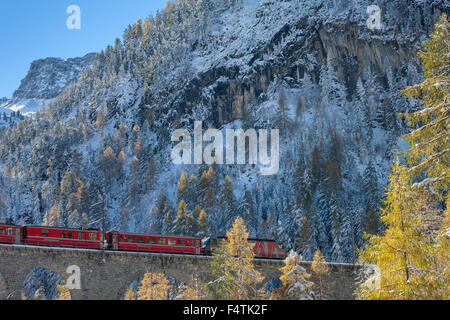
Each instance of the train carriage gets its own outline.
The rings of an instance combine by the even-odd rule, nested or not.
[[[21,244],[23,241],[23,236],[22,227],[13,225],[4,225],[0,224],[0,243],[15,244]]]
[[[152,235],[132,234],[128,233],[108,232],[107,235],[108,242],[111,250],[124,251],[162,252],[163,253],[188,254],[202,254],[201,239],[199,238],[185,237],[175,237]]]
[[[99,231],[89,230],[81,230],[60,228],[32,226],[24,227],[25,236],[25,243],[31,245],[52,246],[63,247],[86,248],[101,249],[104,241],[103,233]]]
[[[283,247],[274,240],[270,239],[248,239],[249,244],[253,245],[253,250],[255,254],[255,258],[268,259],[283,259],[286,257],[286,253]],[[218,237],[209,240],[207,245],[205,249],[206,254],[212,255],[215,249],[220,245],[220,241],[228,240],[226,237]]]

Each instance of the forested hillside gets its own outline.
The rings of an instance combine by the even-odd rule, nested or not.
[[[99,202],[99,194],[105,201],[108,229],[136,232],[193,235],[224,235],[238,216],[242,216],[251,236],[276,239],[289,248],[296,248],[305,260],[311,260],[318,248],[329,262],[356,262],[356,249],[364,245],[364,232],[375,233],[380,231],[379,211],[395,153],[407,147],[399,138],[409,127],[396,113],[418,110],[419,103],[402,95],[399,90],[422,81],[422,70],[417,54],[441,14],[449,9],[448,1],[378,1],[383,13],[382,30],[369,30],[366,26],[368,1],[273,0],[179,0],[168,3],[165,11],[138,21],[126,29],[122,37],[99,53],[91,67],[86,68],[76,82],[71,84],[43,110],[0,132],[0,221],[57,226],[101,228],[102,207],[93,205]],[[277,175],[263,176],[252,165],[178,166],[171,162],[171,133],[180,127],[193,131],[194,121],[203,121],[204,128],[280,128],[280,170]]]

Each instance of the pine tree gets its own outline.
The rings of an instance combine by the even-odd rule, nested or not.
[[[62,221],[61,220],[61,212],[59,206],[55,205],[54,205],[50,211],[51,212],[47,212],[44,218],[43,225],[52,227],[61,226]]]
[[[442,201],[449,187],[448,134],[447,126],[449,110],[448,94],[449,90],[449,65],[448,19],[444,14],[437,24],[430,40],[426,42],[423,52],[419,54],[424,66],[425,80],[420,84],[408,88],[403,92],[409,97],[422,100],[425,109],[405,115],[406,119],[413,128],[411,133],[405,136],[411,148],[405,152],[408,165],[401,165],[398,159],[393,169],[381,219],[386,228],[382,235],[368,237],[368,244],[360,253],[360,257],[363,262],[375,264],[379,271],[376,281],[362,284],[357,291],[359,297],[367,299],[450,299],[449,276],[449,260],[448,249],[449,245],[448,224],[448,198],[446,203],[447,209],[440,215],[436,201]]]
[[[197,221],[198,227],[198,236],[204,237],[210,234],[210,223],[208,219],[207,214],[205,210],[202,210],[199,215],[198,222]]]
[[[138,296],[137,300],[168,300],[169,295],[169,291],[172,287],[167,279],[164,274],[160,273],[161,274],[146,273],[141,281],[141,285],[138,289],[137,296]]]
[[[282,285],[274,294],[273,298],[284,300],[312,300],[314,296],[313,289],[313,283],[309,281],[310,275],[306,272],[305,268],[301,266],[302,262],[302,258],[292,250],[291,251],[284,261],[285,266],[280,269],[282,273],[280,278]]]
[[[88,217],[86,213],[83,213],[82,216],[80,226],[81,229],[84,230],[88,229],[89,221]]]
[[[136,300],[136,294],[133,289],[132,286],[131,288],[130,286],[126,292],[124,300]]]
[[[243,216],[244,220],[246,226],[250,232],[250,233],[254,233],[256,229],[256,221],[255,216],[256,214],[255,209],[255,205],[253,199],[252,193],[248,190],[247,189],[245,184],[244,187],[243,196],[239,205],[238,210],[239,214]]]
[[[59,296],[54,300],[71,300],[71,297],[70,292],[67,286],[68,285],[62,285],[56,284],[57,289],[59,292]]]
[[[179,204],[176,219],[175,218],[174,226],[173,230],[176,235],[185,236],[193,235],[194,233],[196,221],[194,219],[191,212],[187,210],[187,206],[185,200],[181,200]]]
[[[312,271],[314,272],[315,278],[317,278],[318,284],[317,283],[316,298],[319,300],[325,300],[327,296],[328,285],[328,281],[330,277],[329,268],[325,260],[325,259],[320,250],[317,250],[314,256],[313,262],[311,266]]]
[[[227,241],[224,241],[215,253],[211,264],[212,274],[220,277],[208,285],[221,299],[234,300],[248,300],[259,299],[265,296],[262,289],[256,287],[264,280],[260,273],[256,271],[252,262],[255,255],[253,251],[253,246],[248,241],[248,233],[242,218],[238,217],[235,221],[231,230],[227,234]]]
[[[189,194],[188,186],[188,182],[187,173],[185,172],[184,171],[180,178],[178,185],[178,203],[183,200],[186,201],[189,197],[188,192]]]
[[[430,40],[425,43],[423,51],[419,53],[424,69],[425,80],[420,84],[406,88],[403,92],[408,97],[421,100],[424,106],[421,110],[404,115],[408,123],[414,129],[405,137],[411,148],[407,151],[408,169],[408,175],[422,181],[418,185],[426,188],[438,196],[442,196],[448,191],[450,182],[449,157],[450,148],[449,143],[448,119],[450,112],[449,94],[450,90],[450,58],[448,54],[450,50],[449,35],[449,22],[447,17],[444,13],[436,24]]]
[[[383,235],[369,237],[367,246],[360,253],[360,257],[364,262],[376,265],[380,271],[380,277],[379,286],[374,287],[362,285],[357,292],[360,298],[368,299],[448,299],[450,295],[448,280],[445,276],[448,271],[448,255],[444,256],[442,261],[435,253],[437,249],[434,235],[429,233],[421,213],[429,208],[429,202],[423,202],[428,196],[414,191],[408,181],[407,169],[397,164],[393,169],[389,187],[386,197],[385,207],[382,214],[382,221],[387,228]]]
[[[80,225],[79,220],[79,214],[77,210],[76,209],[70,213],[69,218],[69,227],[72,228],[79,228]]]
[[[237,201],[234,194],[232,181],[229,176],[226,176],[224,182],[222,190],[220,197],[220,217],[216,222],[218,226],[218,230],[222,231],[230,226],[232,222],[236,218],[237,214]]]

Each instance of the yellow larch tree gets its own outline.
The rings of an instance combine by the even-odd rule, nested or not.
[[[220,247],[216,251],[211,265],[213,274],[221,276],[209,284],[211,287],[221,299],[232,300],[251,300],[267,298],[263,288],[258,289],[259,284],[263,281],[264,277],[254,268],[253,261],[255,255],[253,251],[253,246],[248,241],[249,234],[241,217],[237,217],[231,230],[227,232],[227,241],[224,241]]]
[[[59,296],[54,299],[56,300],[71,300],[71,296],[70,291],[67,286],[68,285],[61,285],[57,284],[56,286],[58,291],[60,292]]]
[[[146,273],[141,281],[141,285],[138,289],[137,296],[138,296],[137,300],[169,300],[169,291],[172,287],[167,279],[164,274],[160,273],[157,274],[153,273]]]
[[[361,285],[357,291],[358,296],[363,299],[450,299],[449,282],[449,242],[448,209],[448,191],[450,182],[449,157],[449,129],[450,44],[448,34],[449,21],[445,13],[437,23],[430,39],[425,43],[423,52],[418,53],[423,62],[425,81],[406,89],[402,92],[410,98],[421,100],[422,108],[418,111],[403,115],[413,130],[404,137],[411,147],[404,152],[405,164],[397,160],[393,168],[382,214],[382,221],[386,228],[382,235],[368,237],[368,243],[360,253],[360,262],[376,265],[377,277]],[[447,210],[438,210],[442,205],[447,207]]]
[[[316,293],[316,297],[318,300],[322,300],[326,299],[326,295],[328,287],[327,283],[330,277],[329,268],[323,255],[319,249],[315,253],[311,268],[314,273],[318,283],[317,285],[318,289]]]
[[[302,262],[302,257],[292,250],[291,251],[284,261],[284,266],[279,270],[283,273],[280,277],[282,284],[282,286],[272,293],[272,299],[289,300],[312,300],[314,296],[313,289],[313,283],[308,280],[311,275],[306,272],[305,268],[301,266]]]

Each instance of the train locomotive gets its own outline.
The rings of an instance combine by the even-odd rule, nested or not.
[[[0,244],[13,244],[56,247],[118,251],[149,252],[156,253],[184,254],[193,255],[212,255],[221,241],[226,241],[226,237],[207,238],[170,236],[124,233],[112,231],[104,233],[97,230],[81,230],[52,227],[5,225],[0,224]],[[249,243],[253,245],[256,258],[267,259],[284,259],[286,255],[285,249],[275,241],[268,239],[248,239]]]

